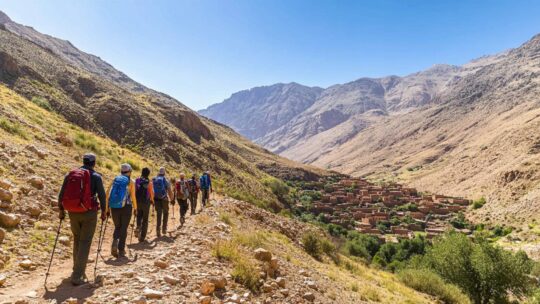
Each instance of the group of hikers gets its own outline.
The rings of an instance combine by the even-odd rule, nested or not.
[[[211,176],[206,171],[199,179],[195,173],[188,180],[182,172],[177,180],[166,178],[166,168],[160,168],[157,176],[150,178],[150,169],[143,168],[140,176],[136,180],[132,179],[133,171],[130,164],[121,164],[120,175],[116,176],[106,191],[100,174],[95,171],[96,157],[93,153],[88,153],[83,156],[83,166],[71,171],[66,175],[58,197],[59,209],[59,219],[63,221],[67,210],[73,235],[73,268],[71,279],[72,285],[80,285],[87,282],[85,271],[88,260],[91,245],[97,226],[99,210],[102,224],[111,216],[114,224],[113,240],[111,247],[111,255],[117,258],[122,258],[126,256],[126,242],[128,234],[128,229],[133,215],[136,220],[135,234],[139,242],[144,243],[148,232],[149,218],[152,207],[156,212],[156,236],[160,237],[168,232],[169,205],[173,205],[177,202],[180,208],[180,227],[184,225],[186,212],[191,208],[191,215],[195,213],[200,192],[202,199],[201,210],[207,205],[212,188]]]

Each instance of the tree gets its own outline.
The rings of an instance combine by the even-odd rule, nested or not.
[[[458,286],[469,295],[475,304],[504,303],[510,293],[518,297],[525,295],[529,291],[530,285],[527,275],[532,269],[532,264],[525,254],[514,254],[493,245],[484,240],[475,243],[466,236],[459,233],[450,233],[435,241],[422,260],[424,266],[431,269],[447,281]]]

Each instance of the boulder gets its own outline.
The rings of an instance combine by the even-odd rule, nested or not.
[[[61,236],[58,238],[58,242],[66,246],[68,246],[70,243],[70,238],[67,236]]]
[[[0,179],[0,188],[6,190],[11,190],[9,189],[13,186],[12,183],[8,180],[4,179]]]
[[[163,298],[164,294],[163,292],[151,289],[147,287],[143,290],[143,292],[144,296],[148,299],[159,299]]]
[[[181,280],[177,278],[170,275],[168,275],[164,277],[164,281],[168,283],[168,284],[175,285],[179,283],[180,281]]]
[[[272,258],[272,254],[268,250],[261,248],[257,248],[254,252],[254,256],[257,260],[266,262],[270,262]]]
[[[304,292],[303,298],[308,301],[313,302],[315,299],[315,295],[313,293],[309,292],[305,293]]]
[[[200,289],[200,293],[203,295],[209,295],[213,293],[214,292],[216,287],[215,286],[210,280],[206,280],[201,284]]]
[[[8,189],[0,188],[0,201],[9,202],[11,202],[13,199],[13,195]]]
[[[32,261],[28,259],[26,259],[24,260],[20,262],[19,261],[19,266],[24,269],[26,270],[30,270],[34,265]]]
[[[225,289],[226,285],[227,285],[227,281],[225,277],[220,276],[216,276],[211,278],[210,277],[210,282],[213,283],[216,289]]]
[[[35,188],[40,190],[44,188],[44,180],[42,177],[36,176],[32,176],[28,179],[28,183]]]
[[[279,287],[284,288],[285,288],[286,284],[286,279],[282,277],[277,277],[279,278],[275,278],[277,279],[275,280]]]
[[[270,261],[269,266],[270,264],[270,268],[274,271],[277,271],[279,267],[278,260],[277,258],[273,257]]]
[[[42,213],[42,209],[36,204],[29,204],[26,208],[26,212],[31,216],[37,218]]]
[[[212,298],[209,296],[203,296],[199,297],[199,300],[200,304],[211,304],[212,302]]]
[[[42,159],[46,158],[47,154],[47,152],[43,150],[39,149],[33,145],[28,145],[25,147],[27,151],[29,151],[35,154],[41,159]]]
[[[160,268],[163,269],[167,268],[169,265],[168,263],[162,260],[157,259],[159,260],[154,261],[154,264],[155,266]]]
[[[0,211],[0,226],[6,228],[12,228],[17,227],[21,220],[20,216],[19,216],[15,214],[10,214]]]

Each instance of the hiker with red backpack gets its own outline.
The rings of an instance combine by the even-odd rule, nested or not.
[[[170,184],[165,176],[166,172],[165,168],[161,167],[159,171],[159,174],[155,177],[152,180],[154,192],[155,209],[157,214],[156,227],[157,225],[157,232],[156,230],[157,237],[161,237],[161,233],[166,234],[167,230],[168,218],[169,202],[171,198],[174,199]]]
[[[59,219],[64,220],[66,210],[69,216],[71,229],[73,236],[73,268],[71,276],[71,283],[74,285],[81,285],[87,282],[85,272],[92,240],[97,226],[97,211],[101,208],[101,218],[102,222],[106,220],[106,196],[101,175],[94,170],[96,162],[96,155],[89,153],[83,156],[83,166],[68,173],[64,179],[62,187],[60,191],[58,200],[59,204]]]
[[[137,216],[137,202],[135,192],[135,183],[131,178],[132,169],[130,164],[121,164],[121,174],[115,177],[107,192],[108,198],[107,196],[108,207],[110,210],[115,228],[114,229],[113,240],[111,248],[111,255],[117,258],[122,258],[126,256],[125,249],[128,230],[132,215]]]
[[[195,215],[195,213],[197,206],[198,195],[199,191],[199,187],[196,174],[193,174],[191,179],[188,182],[188,187],[191,213],[191,215]]]
[[[154,205],[154,196],[153,183],[150,183],[149,176],[151,171],[147,168],[143,168],[141,173],[141,177],[137,178],[135,182],[136,191],[137,209],[137,213],[136,224],[137,222],[136,235],[140,243],[145,241],[148,228],[148,224],[150,209],[150,205]]]
[[[189,207],[187,201],[189,197],[188,183],[185,179],[185,174],[181,173],[178,181],[176,181],[174,193],[174,195],[176,198],[180,208],[180,225],[178,228],[184,227],[183,226],[185,222],[185,214],[186,214]]]
[[[204,208],[209,200],[209,196],[212,191],[212,186],[210,174],[207,170],[200,178],[200,187],[202,194],[202,201],[201,210]]]

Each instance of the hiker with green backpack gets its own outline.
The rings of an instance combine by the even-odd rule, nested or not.
[[[185,174],[181,173],[178,181],[176,181],[174,195],[179,205],[180,211],[180,224],[179,228],[183,227],[185,220],[185,214],[187,213],[189,206],[188,207],[189,189],[188,183],[185,178]]]
[[[121,258],[126,256],[125,249],[129,225],[131,221],[132,213],[135,217],[137,214],[137,203],[135,189],[135,182],[131,179],[132,167],[128,164],[121,164],[121,174],[115,177],[107,192],[108,198],[107,196],[108,207],[112,216],[115,228],[114,229],[113,240],[111,248],[111,255],[117,258]]]
[[[97,226],[97,213],[100,208],[102,224],[106,219],[106,196],[101,175],[94,170],[96,162],[96,155],[88,153],[83,156],[83,166],[71,171],[65,176],[63,184],[58,197],[59,207],[59,217],[61,221],[65,218],[65,211],[67,211],[69,216],[71,230],[73,234],[73,266],[71,278],[72,285],[81,285],[87,282],[85,272],[92,240]]]
[[[174,198],[173,195],[170,184],[166,177],[165,178],[166,171],[164,167],[159,169],[159,174],[151,180],[152,181],[154,192],[155,209],[157,214],[156,227],[157,225],[157,232],[156,230],[157,237],[161,237],[161,233],[166,234],[167,230],[169,205],[170,198]]]

